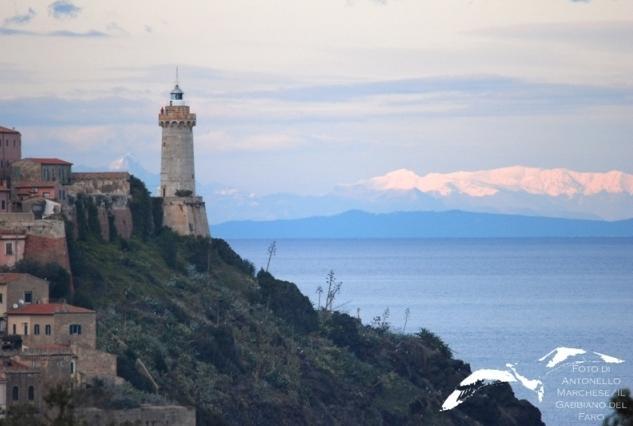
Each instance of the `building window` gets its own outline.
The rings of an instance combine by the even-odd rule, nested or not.
[[[51,326],[50,324],[46,324],[45,327],[45,335],[51,335]]]
[[[18,386],[13,386],[12,391],[12,397],[13,401],[18,401],[19,399],[19,390]]]
[[[33,386],[29,386],[28,389],[28,399],[29,401],[33,401],[34,399],[34,388]]]
[[[69,327],[69,331],[71,335],[81,335],[81,325],[77,324],[71,324]]]
[[[13,335],[16,335],[17,334],[16,325],[17,324],[13,324],[12,329]]]
[[[13,255],[13,243],[11,242],[7,242],[5,245],[5,254],[8,255]],[[3,208],[4,210],[4,207]]]
[[[73,374],[75,373],[75,361],[73,360],[71,360],[70,365],[70,373]]]
[[[6,209],[6,204],[5,200],[2,200],[1,203],[1,209],[4,210]]]
[[[31,291],[28,291],[24,293],[24,303],[32,303],[33,299],[33,296]]]
[[[23,323],[23,335],[28,335],[28,323]]]
[[[0,303],[3,303],[3,293],[0,293]]]
[[[41,325],[38,324],[34,325],[33,332],[34,335],[39,335],[40,333],[40,326]]]

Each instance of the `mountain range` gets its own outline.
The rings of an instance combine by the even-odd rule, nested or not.
[[[411,170],[400,169],[375,177],[337,186],[327,193],[318,195],[305,195],[289,193],[277,193],[261,195],[213,182],[197,182],[197,192],[206,199],[209,222],[215,224],[236,220],[271,220],[333,215],[350,210],[360,210],[376,213],[387,213],[397,211],[435,211],[460,210],[476,212],[583,219],[610,220],[621,220],[633,217],[633,175],[616,170],[603,172],[580,172],[562,168],[548,169],[520,166],[513,166],[488,170],[418,174]],[[127,155],[109,164],[111,170],[127,170],[144,181],[151,191],[159,187],[159,175],[146,170],[135,157]]]
[[[347,238],[351,239],[366,238],[522,238],[543,237],[547,238],[570,237],[633,237],[633,219],[611,222],[596,220],[556,218],[467,212],[454,210],[441,212],[400,212],[377,214],[360,211],[349,211],[338,215],[314,217],[300,219],[265,221],[233,221],[220,224],[212,227],[212,232],[215,237],[227,239],[252,238],[278,239],[291,238]]]

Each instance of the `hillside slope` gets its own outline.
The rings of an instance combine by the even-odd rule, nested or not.
[[[180,237],[166,229],[159,229],[160,206],[152,202],[144,188],[137,187],[132,205],[135,236],[129,240],[102,241],[98,227],[80,223],[79,240],[68,240],[75,287],[74,303],[96,309],[98,313],[98,347],[118,355],[118,373],[138,389],[157,394],[182,404],[197,407],[198,425],[276,425],[329,424],[398,425],[407,424],[448,425],[541,425],[539,411],[527,402],[516,400],[509,385],[498,385],[470,399],[456,410],[440,413],[441,403],[459,382],[471,372],[468,365],[452,358],[450,350],[438,337],[425,330],[416,335],[405,336],[391,333],[387,324],[372,328],[345,314],[315,310],[309,300],[292,283],[280,281],[262,270],[256,275],[252,264],[240,258],[224,240]],[[146,367],[152,378],[141,372]]]

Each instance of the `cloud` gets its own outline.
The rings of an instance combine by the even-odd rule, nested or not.
[[[558,43],[602,50],[618,50],[633,51],[633,46],[630,42],[633,38],[633,21],[596,21],[594,22],[556,22],[494,27],[469,32],[467,33],[476,36],[499,40],[516,40],[553,43]],[[585,1],[577,0],[575,2],[583,3]]]
[[[633,106],[633,89],[625,87],[606,87],[586,85],[547,84],[500,77],[463,76],[459,77],[427,78],[394,80],[332,85],[320,85],[280,89],[228,95],[222,99],[221,109],[214,109],[213,114],[220,116],[234,113],[238,117],[256,117],[258,108],[271,119],[295,121],[344,120],[360,120],[378,116],[399,118],[416,116],[478,116],[539,115],[582,110],[588,108],[610,106]]]
[[[57,19],[70,18],[74,18],[80,13],[81,9],[70,1],[62,0],[57,0],[49,5],[49,14]]]
[[[156,106],[146,99],[136,100],[130,100],[119,97],[108,97],[85,100],[81,99],[67,99],[59,97],[24,97],[20,98],[4,99],[0,103],[0,116],[2,120],[16,126],[102,126],[114,123],[123,124],[155,124]]]
[[[198,148],[202,154],[220,151],[249,151],[253,152],[276,151],[282,151],[300,146],[302,142],[297,136],[281,132],[267,133],[259,133],[239,136],[222,131],[213,130],[201,135],[196,136],[196,143]]]
[[[34,9],[29,8],[26,14],[19,14],[9,18],[5,19],[4,24],[7,25],[23,25],[28,23],[37,15]]]
[[[24,36],[47,37],[58,37],[81,38],[90,38],[107,37],[111,35],[102,31],[92,30],[84,32],[78,32],[66,30],[62,30],[45,32],[40,32],[1,27],[0,28],[0,36]]]

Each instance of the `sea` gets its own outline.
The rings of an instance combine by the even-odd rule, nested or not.
[[[603,417],[612,412],[609,402],[610,396],[620,388],[633,388],[633,238],[572,238],[550,239],[519,239],[285,239],[276,241],[276,253],[270,261],[270,272],[278,278],[296,283],[299,288],[316,306],[319,302],[317,287],[326,288],[326,276],[330,270],[342,284],[334,306],[370,324],[378,316],[396,332],[415,333],[424,327],[439,336],[452,348],[455,357],[468,362],[473,370],[486,369],[516,372],[512,387],[519,398],[527,399],[539,408],[547,425],[601,425]],[[234,239],[228,242],[241,256],[250,260],[259,268],[267,265],[269,240]],[[541,401],[534,384],[541,381],[543,394]]]

